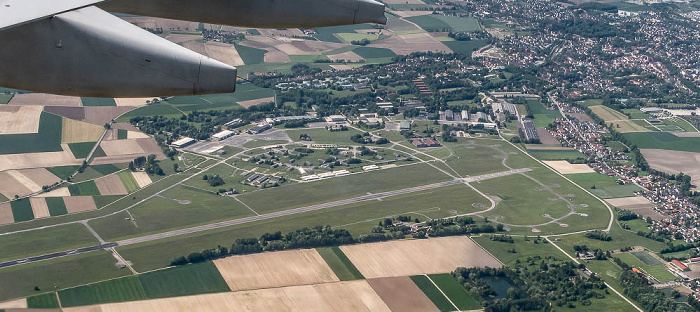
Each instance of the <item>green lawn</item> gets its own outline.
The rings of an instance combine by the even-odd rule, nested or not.
[[[57,299],[56,293],[52,292],[53,293],[48,293],[32,296],[27,298],[27,307],[31,309],[42,309],[55,308],[59,308],[58,297]]]
[[[410,276],[411,279],[432,302],[437,306],[439,310],[445,312],[450,311],[454,311],[454,307],[448,300],[440,291],[430,280],[427,276],[423,275]]]
[[[662,265],[663,263],[646,251],[639,251],[637,252],[631,252],[631,254],[637,258],[645,264],[649,266]]]
[[[337,247],[325,247],[323,248],[317,248],[318,252],[341,281],[355,280],[365,278],[341,250]]]
[[[11,207],[15,223],[16,222],[20,222],[33,220],[34,216],[31,205],[29,199],[22,199],[11,202]]]
[[[666,244],[637,235],[629,231],[620,228],[620,226],[616,223],[614,223],[609,233],[612,238],[612,241],[601,241],[584,237],[583,234],[577,234],[559,237],[561,241],[556,243],[568,253],[574,255],[573,245],[586,245],[590,249],[600,249],[604,251],[611,250],[618,250],[625,247],[643,246],[653,251],[657,252],[662,249],[667,248]]]
[[[582,173],[580,174],[568,174],[566,177],[589,191],[599,197],[604,199],[630,197],[635,196],[633,193],[642,189],[634,184],[620,185],[616,182],[617,178],[597,173]]]
[[[557,259],[563,260],[566,256],[553,246],[545,242],[532,237],[527,240],[522,237],[513,237],[514,243],[495,241],[491,240],[487,234],[482,236],[472,237],[473,240],[507,266],[513,266],[517,260],[524,261],[530,257],[539,256],[543,258],[551,256]],[[515,253],[511,252],[515,248]]]
[[[213,262],[208,261],[203,263],[194,264],[156,271],[138,275],[139,280],[143,286],[147,298],[151,299],[202,294],[206,293],[227,292],[231,290],[217,269]]]
[[[286,131],[289,137],[296,142],[300,142],[299,136],[302,134],[306,134],[310,136],[314,142],[324,144],[351,145],[358,145],[349,138],[353,135],[357,134],[361,134],[362,132],[352,129],[347,130],[349,131],[340,131],[332,132],[325,129],[295,129],[293,130],[288,130]]]
[[[550,110],[546,109],[544,105],[537,100],[528,100],[526,104],[530,111],[534,117],[534,123],[535,127],[546,127],[553,122],[557,118],[561,118],[562,116],[558,110]]]
[[[659,149],[674,150],[692,152],[700,152],[700,138],[685,137],[683,138],[674,136],[673,134],[665,132],[638,132],[636,133],[625,133],[624,136],[629,139],[632,143],[640,148],[648,148]]]
[[[462,311],[474,310],[481,309],[481,305],[478,300],[471,296],[467,290],[450,274],[433,274],[428,276],[450,300],[453,303]]]
[[[95,146],[96,142],[85,142],[83,143],[72,143],[68,144],[69,147],[75,158],[79,159],[86,158],[89,154],[94,146]],[[105,152],[98,146],[93,156],[96,157],[106,156]]]
[[[64,201],[62,197],[48,197],[44,200],[46,200],[50,215],[55,216],[64,215],[68,213]]]
[[[139,185],[133,176],[133,175],[130,170],[125,170],[127,171],[122,171],[118,173],[119,178],[129,194],[136,191],[140,189]]]
[[[651,275],[662,283],[675,280],[676,278],[673,274],[669,272],[663,264],[659,263],[656,265],[648,265],[641,261],[641,260],[630,253],[622,253],[620,254],[616,254],[613,256],[618,258],[632,267],[636,267]]]
[[[237,44],[234,44],[235,47],[245,64],[260,64],[264,63],[264,56],[267,51],[265,50],[254,48],[249,47]]]
[[[0,236],[0,250],[4,250],[0,255],[0,262],[20,259],[36,255],[68,250],[73,248],[99,244],[98,242],[82,224],[70,224],[44,229],[36,230],[14,234]]]
[[[113,98],[99,98],[83,97],[81,98],[83,106],[118,106]]]
[[[40,118],[38,133],[34,134],[8,134],[0,135],[0,154],[17,154],[28,153],[53,152],[62,151],[61,144],[62,122],[62,117],[48,113],[42,112]]]
[[[36,295],[35,286],[39,287],[40,291],[52,291],[84,284],[96,281],[124,276],[130,273],[127,269],[119,269],[114,264],[116,259],[109,253],[102,250],[90,253],[32,263],[0,270],[0,301],[16,298]],[[60,238],[66,239],[70,234]]]
[[[62,307],[70,307],[92,305],[106,303],[133,301],[147,299],[144,288],[140,282],[138,277],[134,276],[122,278],[99,283],[81,286],[64,290],[58,292]]]
[[[104,164],[102,165],[92,165],[88,167],[93,169],[103,175],[108,175],[116,172],[123,169],[113,164]]]
[[[99,188],[98,190],[97,186],[94,181],[88,181],[68,186],[69,191],[72,196],[89,196],[100,195]]]

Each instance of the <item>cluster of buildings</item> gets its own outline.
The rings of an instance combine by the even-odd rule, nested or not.
[[[369,89],[371,86],[371,76],[356,75],[349,73],[339,74],[323,77],[314,78],[310,77],[304,77],[308,79],[286,79],[274,85],[274,88],[281,91],[287,91],[293,89],[325,89],[332,88],[336,90],[353,90],[353,91]]]

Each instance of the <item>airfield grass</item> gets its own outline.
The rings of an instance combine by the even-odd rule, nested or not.
[[[411,279],[418,287],[435,305],[439,310],[445,312],[454,310],[453,306],[448,300],[440,291],[430,280],[427,276],[423,275],[417,275],[413,276],[410,276]]]
[[[264,56],[267,51],[265,50],[249,47],[237,44],[234,44],[235,47],[245,64],[260,64],[264,63]]]
[[[185,256],[194,251],[199,251],[206,248],[213,248],[219,245],[228,246],[238,238],[258,237],[265,233],[272,233],[278,231],[285,233],[305,227],[310,227],[320,225],[328,225],[346,228],[354,237],[370,233],[372,228],[380,221],[388,217],[400,215],[409,215],[413,218],[419,218],[424,221],[426,216],[413,214],[409,212],[432,207],[448,207],[438,211],[433,208],[433,217],[445,217],[453,214],[449,212],[447,208],[470,212],[476,210],[469,205],[475,201],[485,203],[485,199],[475,193],[471,195],[460,192],[467,189],[464,185],[444,188],[439,193],[429,191],[383,199],[380,203],[375,201],[335,207],[255,222],[178,237],[174,237],[152,242],[122,247],[118,247],[119,252],[127,259],[133,261],[136,270],[144,271],[151,270],[168,266],[171,260],[180,256]],[[449,204],[457,200],[460,204]]]
[[[68,213],[64,201],[62,197],[48,197],[45,199],[51,216],[55,216],[64,215]]]
[[[32,134],[8,134],[0,135],[0,147],[1,145],[0,154],[17,154],[28,153],[53,152],[62,151],[61,144],[62,117],[48,113],[42,112],[40,116],[40,121],[38,133]]]
[[[68,144],[69,148],[76,159],[87,158],[93,147],[95,146],[96,142],[85,142],[83,143],[72,143]],[[107,156],[100,146],[98,146],[93,155],[93,157],[98,157]]]
[[[147,298],[152,299],[181,296],[230,291],[230,289],[213,262],[209,261],[201,263],[187,265],[146,273],[137,276],[143,287]]]
[[[69,191],[72,196],[92,196],[101,195],[98,188],[94,181],[88,181],[68,186]]]
[[[38,286],[42,291],[67,288],[92,282],[96,280],[104,280],[124,276],[130,274],[129,269],[119,269],[114,265],[115,260],[110,253],[103,251],[98,251],[90,253],[32,263],[0,270],[0,301],[37,294],[33,287]]]
[[[352,280],[363,279],[364,277],[344,253],[337,247],[324,247],[316,249],[321,256],[341,281],[348,281]]]
[[[221,188],[225,188],[227,189],[232,188],[236,189],[239,193],[243,193],[258,190],[255,186],[246,185],[241,183],[241,181],[246,178],[240,175],[244,170],[235,169],[227,165],[221,164],[213,167],[208,170],[201,173],[189,180],[184,185],[187,187],[193,187],[211,191],[212,192],[216,192]],[[219,186],[211,186],[207,180],[203,180],[204,175],[212,176],[213,175],[219,175],[226,184]],[[229,162],[235,166],[242,166],[242,164],[251,164],[240,160],[235,160],[235,162]]]
[[[131,221],[125,219],[129,214],[123,213],[91,221],[90,224],[104,239],[115,240],[141,235],[151,234],[163,231],[210,223],[217,221],[241,218],[249,216],[253,214],[250,210],[232,198],[219,196],[211,193],[192,189],[182,186],[177,186],[163,193],[161,197],[154,197],[134,207],[129,210],[133,216],[137,226]],[[190,204],[181,204],[173,200],[188,200]]]
[[[129,112],[123,115],[116,119],[117,122],[129,122],[132,118],[141,116],[142,117],[161,116],[175,118],[179,117],[183,115],[183,113],[166,102],[160,102],[162,103],[148,105]]]
[[[327,56],[323,55],[290,55],[290,58],[291,62],[296,63],[313,63],[316,61],[325,61],[330,59]]]
[[[166,101],[177,109],[186,113],[190,113],[194,111],[204,111],[228,109],[243,109],[237,103],[241,101],[245,101],[263,98],[274,97],[274,90],[267,88],[262,88],[250,83],[237,84],[235,93],[206,95],[198,96],[186,96],[174,97]]]
[[[118,176],[120,180],[126,189],[128,193],[131,193],[136,191],[140,189],[139,185],[129,170],[125,170],[127,171],[122,171],[118,173]]]
[[[67,250],[88,245],[98,244],[98,242],[82,224],[69,224],[55,227],[8,235],[0,236],[0,250],[4,250],[0,255],[0,262],[15,260],[37,255]]]
[[[513,237],[514,243],[494,241],[487,235],[471,237],[474,241],[507,266],[513,266],[518,260],[523,262],[528,258],[538,256],[542,258],[550,256],[560,260],[564,260],[566,256],[553,246],[541,239],[537,239],[531,236],[526,241],[525,237]],[[510,252],[510,250],[515,249],[515,253]]]
[[[118,106],[113,98],[98,98],[86,97],[82,97],[81,99],[83,106]]]
[[[676,278],[673,274],[668,271],[665,266],[660,263],[657,265],[648,265],[643,262],[639,259],[630,253],[621,253],[613,255],[632,267],[636,267],[651,275],[662,283],[663,283],[675,280]]]
[[[11,203],[11,208],[15,222],[20,222],[33,220],[34,216],[30,201],[27,198],[19,200],[13,201]]]
[[[55,308],[59,308],[59,303],[56,293],[48,293],[32,296],[27,298],[27,307],[30,309],[42,309]]]
[[[459,54],[471,56],[472,52],[481,48],[487,45],[489,41],[483,40],[472,40],[468,41],[443,41],[442,43],[451,49],[454,53]]]
[[[533,114],[534,119],[533,122],[536,127],[546,127],[553,122],[557,118],[561,118],[562,116],[558,110],[549,110],[538,100],[527,100],[526,105],[529,109],[530,113]]]
[[[93,196],[93,199],[95,202],[97,209],[100,209],[113,202],[125,196],[121,195],[104,195],[102,196]]]
[[[391,57],[395,57],[396,55],[392,50],[384,48],[362,47],[360,47],[353,50],[353,52],[357,54],[366,59],[381,58]]]
[[[625,133],[624,136],[640,148],[649,148],[681,151],[694,152],[700,152],[700,138],[684,137],[679,137],[667,132],[646,132],[642,133]]]
[[[561,241],[556,243],[565,251],[573,256],[574,254],[573,245],[586,245],[590,250],[599,249],[604,251],[613,250],[617,250],[626,247],[642,246],[654,252],[658,252],[663,249],[668,247],[666,244],[640,236],[630,231],[622,229],[617,222],[614,222],[609,233],[612,238],[612,241],[603,241],[587,238],[582,234],[574,234],[560,237]]]
[[[447,273],[448,274],[434,274],[428,275],[430,278],[438,287],[457,307],[461,311],[477,310],[481,308],[481,305],[478,300],[473,297],[451,274]]]
[[[586,158],[586,156],[580,152],[576,150],[546,150],[528,149],[528,153],[536,158],[540,160],[546,161],[567,160],[571,159],[572,160],[579,158]]]
[[[274,145],[285,144],[290,142],[283,140],[252,140],[254,141],[250,141],[243,144],[243,147],[248,148],[255,148],[265,146]]]
[[[452,156],[445,159],[445,163],[462,176],[471,175],[478,175],[509,170],[502,165],[503,154],[489,147],[481,146],[467,147],[460,144],[455,146],[447,146],[442,150],[436,150],[434,156],[444,156],[446,152],[452,152]]]
[[[567,174],[566,177],[597,196],[604,199],[630,197],[635,196],[633,192],[641,190],[641,188],[633,184],[621,185],[616,182],[618,178],[596,173],[581,173],[579,174]]]
[[[623,289],[619,283],[619,278],[623,270],[610,260],[591,260],[584,262],[585,266],[590,270],[596,273],[597,276],[605,281],[618,291],[622,292]],[[588,309],[591,311],[606,311],[629,312],[637,311],[621,297],[610,291],[610,294],[606,294],[605,300],[592,300],[592,305],[587,307],[578,305],[577,310]],[[639,305],[638,303],[632,300],[635,304]]]
[[[557,197],[547,190],[534,190],[537,189],[542,189],[542,187],[529,179],[520,175],[512,175],[483,181],[473,185],[478,189],[483,192],[490,195],[495,195],[502,199],[497,205],[496,208],[484,214],[493,220],[495,218],[500,222],[518,225],[532,225],[539,224],[551,221],[551,219],[543,216],[545,213],[555,218],[563,217],[569,212],[569,208],[565,202],[561,200],[552,201],[548,199]]]
[[[352,135],[359,134],[363,133],[354,129],[350,129],[347,131],[338,131],[332,132],[322,128],[320,129],[305,129],[300,129],[288,130],[286,131],[289,137],[296,142],[300,142],[299,134],[306,134],[310,136],[314,142],[324,144],[351,145],[356,145],[358,144],[349,139]]]
[[[376,193],[422,185],[449,180],[446,175],[425,164],[409,166],[382,170],[366,173],[352,175],[308,183],[288,185],[264,191],[245,194],[237,197],[242,201],[259,213],[264,213],[282,210],[365,195],[369,192]],[[417,179],[414,177],[422,177]]]
[[[92,305],[104,303],[109,303],[130,301],[143,300],[147,299],[142,285],[137,276],[128,276],[130,277],[121,278],[103,282],[66,289],[58,292],[62,307],[71,307]]]

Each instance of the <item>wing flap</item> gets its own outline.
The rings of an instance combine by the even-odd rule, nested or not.
[[[51,17],[55,15],[108,1],[109,0],[0,0],[0,30],[6,29],[39,20]]]

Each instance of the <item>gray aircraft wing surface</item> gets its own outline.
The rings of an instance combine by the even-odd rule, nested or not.
[[[101,97],[146,97],[230,93],[235,91],[237,75],[236,68],[194,52],[131,24],[107,12],[114,12],[235,26],[265,28],[294,28],[369,23],[385,24],[384,5],[372,0],[0,0],[0,86],[23,90],[63,95]]]

